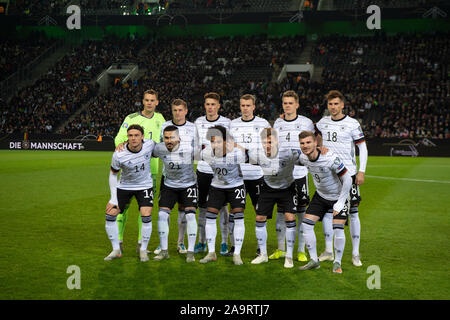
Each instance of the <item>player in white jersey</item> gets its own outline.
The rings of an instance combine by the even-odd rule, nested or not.
[[[204,258],[200,260],[200,263],[206,263],[217,260],[215,249],[215,240],[217,232],[217,228],[216,221],[219,210],[229,203],[231,207],[231,213],[234,214],[234,221],[235,225],[233,234],[235,247],[233,258],[233,263],[238,266],[243,264],[240,254],[244,238],[245,232],[244,214],[246,198],[246,193],[241,170],[240,163],[246,162],[246,155],[244,151],[236,146],[231,136],[225,127],[221,126],[215,126],[208,129],[206,137],[210,142],[210,146],[205,147],[201,153],[201,159],[207,162],[212,167],[213,174],[207,198],[207,203],[206,224],[205,229],[208,248],[208,253]]]
[[[293,251],[296,235],[296,226],[297,198],[293,173],[294,166],[298,159],[298,151],[287,148],[281,148],[276,130],[272,128],[265,128],[261,133],[261,139],[263,150],[248,150],[249,162],[257,164],[262,168],[264,176],[262,190],[256,206],[256,221],[255,232],[260,250],[260,254],[250,263],[255,264],[260,264],[268,261],[267,250],[267,237],[266,220],[271,218],[275,203],[278,205],[278,211],[282,213],[287,227],[286,234],[287,249],[285,255],[285,259],[284,268],[293,268]]]
[[[194,123],[196,128],[197,137],[196,139],[197,145],[209,146],[210,142],[206,137],[207,130],[213,126],[220,125],[228,129],[229,129],[231,121],[227,118],[219,115],[218,112],[220,108],[220,98],[219,94],[212,92],[204,94],[205,103],[204,104],[206,115],[198,118]],[[206,220],[206,205],[209,186],[213,176],[213,172],[210,166],[204,161],[199,160],[197,166],[197,179],[199,192],[198,199],[199,212],[198,219],[198,243],[195,248],[195,253],[207,251],[206,244],[205,228]],[[220,253],[223,255],[227,253],[228,249],[227,243],[228,241],[228,209],[226,205],[221,209],[220,220],[220,225],[222,240]]]
[[[240,103],[241,117],[231,121],[230,132],[233,137],[234,141],[247,150],[253,150],[261,148],[260,138],[260,134],[264,128],[270,127],[269,121],[254,115],[256,98],[252,95],[246,94],[240,98]],[[240,165],[247,194],[249,194],[253,206],[256,206],[259,196],[263,181],[263,174],[262,169],[258,166],[246,163]],[[234,252],[234,243],[232,242],[234,225],[234,217],[231,213],[229,216],[229,227],[231,247],[227,254],[227,255],[232,256]],[[259,247],[256,253],[259,254]]]
[[[187,104],[184,100],[180,99],[174,99],[171,104],[172,115],[173,119],[165,122],[161,128],[161,141],[163,141],[163,131],[165,127],[173,125],[177,127],[178,129],[179,136],[183,138],[180,139],[181,144],[187,144],[190,148],[193,144],[196,136],[195,131],[195,126],[193,123],[186,120],[186,116],[188,111]],[[178,203],[178,233],[177,250],[180,254],[184,254],[187,252],[186,248],[184,244],[184,238],[185,236],[187,223],[185,215],[185,209],[182,204]],[[159,245],[154,252],[156,254],[160,254],[161,248]]]
[[[179,127],[170,124],[163,129],[163,139],[164,143],[158,143],[153,152],[153,156],[162,159],[163,163],[163,175],[159,197],[159,207],[158,228],[160,239],[160,244],[161,250],[158,255],[153,258],[156,260],[161,260],[169,258],[168,250],[169,216],[171,211],[176,203],[183,208],[187,222],[188,238],[187,262],[191,262],[195,261],[194,254],[194,249],[197,232],[197,225],[195,215],[197,204],[197,180],[193,166],[194,154],[194,149],[193,140],[189,143],[183,143],[180,137],[179,131]]]
[[[320,264],[317,254],[315,233],[314,232],[314,224],[327,213],[331,212],[333,221],[335,254],[333,269],[333,273],[342,273],[341,262],[345,244],[345,240],[344,225],[347,219],[348,207],[348,195],[350,191],[352,180],[342,160],[336,154],[330,151],[325,156],[317,148],[317,138],[312,131],[304,131],[299,136],[300,146],[302,153],[299,158],[299,162],[306,166],[313,178],[316,191],[308,207],[302,222],[302,226],[306,243],[310,256],[310,261],[298,269],[305,270],[319,268]]]
[[[117,151],[113,153],[109,182],[111,194],[111,198],[106,207],[106,222],[105,229],[114,249],[104,260],[110,260],[122,257],[119,241],[119,231],[117,223],[117,215],[122,212],[128,207],[132,197],[135,196],[137,200],[141,214],[142,224],[141,230],[142,238],[142,242],[139,253],[141,262],[148,261],[147,248],[150,238],[152,230],[151,216],[153,204],[153,182],[151,173],[150,162],[155,145],[154,140],[146,140],[144,143],[144,129],[139,125],[130,125],[127,130],[127,135],[128,141],[123,152]],[[119,183],[117,183],[117,177],[120,170],[121,174]]]
[[[338,90],[332,90],[326,96],[328,109],[331,115],[321,119],[316,125],[322,136],[322,144],[327,147],[341,158],[352,177],[353,183],[350,193],[350,213],[349,217],[350,231],[352,238],[352,263],[356,266],[362,266],[359,253],[360,235],[360,223],[358,211],[358,207],[361,200],[359,189],[359,185],[363,184],[368,155],[364,134],[358,121],[348,116],[343,114],[344,102],[344,96]],[[325,236],[325,250],[319,257],[320,261],[333,260],[332,239],[332,217],[328,213],[323,220],[323,228]],[[359,150],[359,168],[357,171],[355,145]]]
[[[299,107],[299,97],[294,91],[290,90],[283,93],[282,98],[282,105],[284,113],[284,117],[276,120],[273,127],[278,131],[280,148],[298,149],[299,144],[298,135],[303,131],[315,131],[313,122],[309,118],[296,114]],[[307,176],[308,172],[305,167],[296,165],[294,168],[293,175],[295,180],[298,203],[297,211],[298,221],[301,221],[309,201],[308,178]],[[282,212],[277,213],[276,227],[278,243],[278,249],[268,259],[278,259],[284,256],[286,226],[284,222],[284,218]],[[298,227],[298,261],[307,261],[305,250],[305,246],[302,234],[301,225],[299,222]]]

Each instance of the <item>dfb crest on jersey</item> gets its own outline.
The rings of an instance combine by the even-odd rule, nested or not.
[[[338,165],[342,162],[341,161],[339,157],[336,157],[334,161],[335,166],[336,165]]]
[[[149,158],[149,154],[146,154],[145,157],[146,160],[150,159]]]
[[[344,131],[346,127],[344,125],[343,127],[342,125],[341,130]]]

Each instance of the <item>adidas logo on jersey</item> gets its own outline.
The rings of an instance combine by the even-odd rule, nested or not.
[[[242,199],[241,204],[245,204],[245,200],[243,200]]]

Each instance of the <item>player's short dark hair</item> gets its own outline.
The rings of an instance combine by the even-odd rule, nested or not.
[[[239,99],[248,100],[252,100],[254,105],[256,102],[256,97],[254,95],[250,94],[245,94]]]
[[[157,100],[158,100],[158,94],[154,89],[150,89],[145,91],[144,91],[143,95],[143,99],[144,99],[146,94],[155,95]]]
[[[218,93],[214,92],[209,92],[205,94],[204,97],[205,101],[208,98],[216,100],[220,103],[220,95]]]
[[[291,90],[287,90],[289,91],[285,91],[282,96],[282,99],[286,97],[293,97],[298,104],[299,100],[299,96],[298,95],[295,91]]]
[[[316,135],[311,131],[302,131],[299,135],[299,140],[304,139],[311,136],[315,142],[316,138]]]
[[[343,102],[345,101],[345,97],[344,96],[340,91],[336,90],[330,90],[325,96],[326,100],[329,101],[333,99],[338,98]]]
[[[144,131],[143,127],[137,124],[133,124],[129,126],[127,130],[127,132],[134,129],[137,130],[139,130],[142,134],[143,135],[144,135]]]
[[[261,139],[267,139],[268,137],[272,137],[272,136],[278,139],[278,135],[276,129],[269,127],[267,127],[262,130],[260,134]]]
[[[173,125],[168,125],[170,126],[165,127],[163,131],[163,133],[167,132],[176,131],[177,133],[178,134],[179,134],[178,129],[177,127]]]
[[[231,139],[231,137],[228,132],[226,128],[220,125],[215,125],[217,126],[210,127],[207,132],[206,136],[207,140],[211,140],[212,137],[219,136],[225,141],[227,141],[227,139]]]
[[[177,106],[182,105],[186,110],[187,108],[187,103],[182,99],[177,98],[172,101],[171,106]]]

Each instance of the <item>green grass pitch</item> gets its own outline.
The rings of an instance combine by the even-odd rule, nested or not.
[[[136,254],[138,207],[133,199],[125,234],[123,259],[107,262],[102,259],[112,250],[104,228],[104,207],[109,198],[108,178],[111,154],[107,152],[5,151],[0,151],[1,198],[0,251],[0,299],[265,299],[450,299],[450,293],[450,232],[449,201],[450,189],[450,158],[407,158],[369,157],[365,183],[361,189],[362,201],[360,211],[362,229],[361,246],[362,268],[351,265],[351,239],[346,226],[347,239],[343,260],[343,275],[331,273],[332,262],[322,263],[320,269],[302,272],[296,269],[302,264],[296,261],[293,269],[284,269],[282,260],[260,265],[250,265],[256,249],[253,208],[250,204],[246,211],[246,231],[242,255],[245,265],[234,266],[231,258],[219,256],[217,262],[204,265],[197,263],[203,254],[196,255],[196,263],[185,264],[185,256],[176,253],[176,213],[171,217],[169,243],[170,260],[141,263]],[[72,265],[79,266],[81,271],[81,289],[69,290],[66,283],[69,276],[66,269]],[[372,275],[366,272],[370,265],[377,265],[380,270],[380,289],[368,289],[367,280]],[[268,222],[268,254],[276,248],[275,220]],[[153,230],[149,248],[154,249],[159,243],[157,228],[157,211],[154,207]],[[319,255],[324,249],[322,226],[320,222],[315,227]],[[220,230],[215,245],[220,246]],[[311,197],[314,189],[310,180]]]

